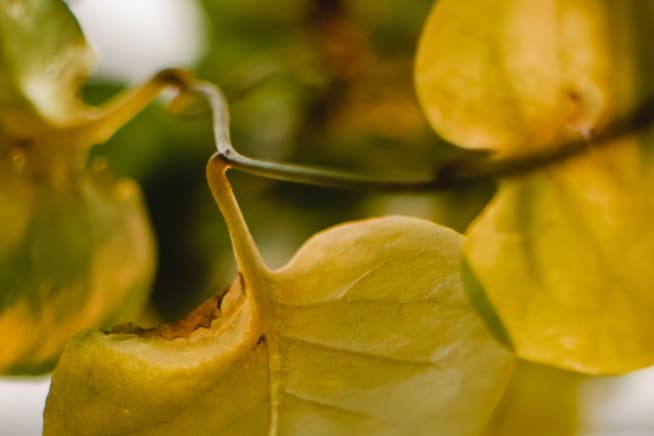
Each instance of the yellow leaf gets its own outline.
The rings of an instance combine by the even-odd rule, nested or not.
[[[654,235],[649,230],[653,217],[651,162],[651,138],[646,135],[620,140],[567,161],[511,180],[501,180],[497,195],[467,231],[469,237],[464,250],[469,266],[503,325],[494,331],[504,330],[521,358],[593,374],[618,373],[653,364],[654,298],[654,270],[649,259],[654,251]],[[589,137],[618,115],[623,116],[652,95],[652,38],[654,34],[654,12],[650,4],[634,0],[622,1],[573,0],[568,2],[515,0],[462,2],[442,0],[433,8],[421,40],[416,69],[416,86],[428,118],[439,133],[462,146],[494,149],[499,155],[514,155],[553,146],[572,138]]]
[[[521,153],[587,135],[602,127],[616,115],[632,108],[634,95],[652,94],[651,68],[638,72],[643,65],[633,65],[635,57],[650,58],[647,45],[654,35],[651,6],[640,1],[578,0],[562,2],[554,0],[476,0],[472,1],[442,0],[435,4],[424,27],[416,57],[415,84],[422,107],[433,128],[446,139],[463,147],[490,149],[506,154]]]
[[[481,431],[502,394],[514,358],[494,340],[465,299],[460,276],[461,236],[427,221],[404,217],[387,217],[336,226],[309,239],[285,267],[271,272],[262,262],[224,175],[224,166],[216,158],[207,169],[212,190],[229,227],[241,275],[224,295],[211,299],[183,321],[154,330],[127,326],[109,333],[95,330],[81,332],[67,347],[55,371],[45,413],[45,435],[91,435],[132,433],[166,435],[190,434],[295,435],[407,434],[474,435]]]
[[[624,140],[622,144],[521,178],[502,182],[495,198],[468,231],[469,236],[465,249],[466,257],[507,331],[519,356],[534,361],[589,373],[619,373],[650,365],[654,362],[653,336],[654,326],[654,294],[651,290],[654,274],[650,258],[654,248],[654,233],[647,231],[653,219],[651,195],[654,184],[650,173],[638,163],[643,157],[636,140]]]
[[[561,370],[555,368],[518,361],[503,398],[483,436],[522,436],[526,435],[535,436],[575,436],[580,426],[579,410],[581,405],[580,392],[583,383],[592,383],[592,379],[601,382],[601,378],[586,376]]]

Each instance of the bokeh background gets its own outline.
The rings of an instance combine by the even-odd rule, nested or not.
[[[231,105],[233,143],[244,154],[270,160],[317,165],[382,177],[429,177],[440,163],[458,158],[460,151],[439,139],[428,126],[418,106],[412,83],[412,65],[418,35],[433,0],[274,0],[70,0],[70,4],[98,55],[98,70],[83,90],[86,101],[99,104],[125,87],[140,82],[164,67],[185,66],[223,89]],[[142,186],[159,247],[158,269],[151,302],[139,323],[151,325],[178,319],[206,298],[226,287],[237,274],[226,229],[204,179],[204,165],[214,149],[207,109],[201,107],[183,116],[172,115],[161,101],[150,106],[104,144],[94,148],[92,159],[106,159],[114,175],[135,178]],[[269,266],[282,266],[308,236],[333,224],[371,216],[399,213],[423,217],[463,231],[493,193],[494,186],[436,194],[372,194],[289,184],[233,172],[229,174],[245,216]],[[634,435],[654,434],[654,371],[646,370],[626,377],[592,380],[528,365],[513,382],[514,400],[507,400],[505,410],[521,409],[522,420],[534,422],[531,434],[541,434]],[[48,377],[34,380],[11,379],[0,382],[0,435],[40,435],[40,416],[48,386]],[[521,428],[523,421],[510,421],[506,428]]]
[[[163,66],[190,64],[199,77],[221,86],[231,104],[233,144],[244,154],[270,160],[326,166],[362,174],[396,177],[429,177],[439,162],[455,157],[457,150],[439,140],[427,125],[416,102],[412,82],[412,62],[419,31],[432,1],[416,0],[409,5],[399,1],[279,0],[274,2],[223,0],[199,3],[164,0],[146,9],[143,1],[127,3],[121,23],[110,25],[105,19],[122,2],[73,1],[90,41],[96,44],[100,62],[97,75],[84,90],[87,101],[100,103],[129,83],[143,81]],[[109,142],[94,149],[94,156],[106,158],[115,175],[137,178],[143,188],[159,244],[159,270],[154,289],[152,313],[169,322],[231,282],[235,273],[226,231],[206,185],[203,167],[214,149],[208,114],[202,107],[180,118],[168,112],[162,104],[155,104],[117,133]],[[482,206],[493,189],[435,195],[374,195],[276,182],[232,172],[234,188],[263,255],[271,266],[281,266],[308,236],[330,225],[362,217],[391,213],[416,214],[462,230]],[[143,34],[139,26],[158,15],[154,10],[168,4],[176,14],[153,28],[153,35]],[[123,23],[136,20],[136,30],[127,31]],[[182,4],[191,12],[181,21]]]

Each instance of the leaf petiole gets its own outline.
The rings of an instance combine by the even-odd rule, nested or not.
[[[232,145],[229,133],[229,112],[227,102],[223,94],[215,85],[205,82],[199,82],[189,88],[189,91],[200,95],[206,100],[212,111],[213,127],[218,157],[231,167],[252,174],[277,180],[345,189],[367,191],[402,192],[424,192],[462,189],[503,178],[515,177],[553,165],[597,148],[616,144],[615,140],[628,135],[645,130],[654,122],[654,100],[648,101],[626,116],[618,118],[602,130],[590,136],[520,156],[504,158],[488,157],[476,157],[465,160],[450,163],[436,169],[433,177],[426,179],[387,179],[372,177],[364,177],[353,174],[300,165],[264,161],[241,155]]]
[[[185,70],[177,69],[167,69],[161,71],[141,85],[121,93],[96,110],[89,113],[86,118],[74,125],[61,129],[54,135],[37,139],[39,144],[50,147],[55,146],[76,146],[84,148],[96,144],[105,142],[119,129],[151,103],[165,88],[172,88],[182,92],[189,88],[195,79],[191,73]]]

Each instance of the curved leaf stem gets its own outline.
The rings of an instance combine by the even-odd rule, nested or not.
[[[243,275],[246,281],[253,280],[267,274],[267,269],[240,209],[226,176],[229,165],[214,156],[209,159],[206,168],[206,177],[212,194],[227,224],[239,270]],[[248,283],[249,292],[253,294],[259,305],[265,305],[268,296],[258,294],[258,288],[251,283]]]
[[[99,116],[94,122],[92,127],[94,143],[99,142],[105,142],[117,130],[139,113],[165,89],[170,88],[182,92],[195,81],[194,76],[189,71],[178,69],[168,69],[161,71],[142,85],[117,96],[106,104]]]
[[[217,157],[233,168],[252,174],[278,180],[353,190],[395,192],[420,192],[464,189],[478,184],[492,182],[498,179],[513,177],[544,168],[582,154],[594,148],[609,146],[621,137],[644,130],[654,122],[654,100],[647,101],[633,112],[624,117],[619,118],[602,130],[591,136],[527,154],[508,158],[478,157],[447,164],[435,170],[433,177],[425,179],[387,179],[372,177],[364,177],[347,173],[306,166],[265,161],[244,156],[234,149],[229,134],[229,112],[227,102],[223,94],[215,85],[205,82],[199,82],[188,88],[191,92],[201,95],[208,103],[212,111],[214,132],[217,150]]]
[[[180,69],[169,69],[161,71],[142,84],[119,94],[90,115],[88,119],[61,131],[51,137],[39,138],[39,144],[50,147],[58,145],[78,145],[82,148],[107,141],[115,132],[140,112],[158,96],[164,89],[169,88],[175,89],[180,92],[187,90],[195,80],[190,72]]]

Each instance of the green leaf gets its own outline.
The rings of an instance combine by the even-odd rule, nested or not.
[[[0,98],[0,140],[29,138],[49,131],[53,128],[59,128],[78,123],[84,118],[86,109],[76,96],[77,88],[88,75],[92,67],[94,57],[86,42],[78,24],[63,0],[0,0]]]
[[[654,217],[651,136],[624,139],[518,178],[501,181],[496,196],[467,231],[468,237],[464,251],[471,271],[486,294],[476,306],[495,310],[499,320],[488,318],[495,331],[505,330],[518,355],[524,359],[594,374],[623,372],[653,364],[654,295],[651,291],[654,275],[649,259],[654,251],[654,235],[648,230]],[[439,133],[464,147],[494,149],[498,155],[515,155],[553,146],[571,138],[589,137],[615,117],[627,114],[644,99],[652,98],[654,15],[651,5],[633,0],[621,2],[580,0],[564,3],[553,1],[465,1],[441,0],[433,9],[421,39],[416,68],[416,86],[428,118]],[[492,310],[484,310],[483,315],[494,317]]]
[[[229,227],[241,275],[224,295],[212,298],[182,322],[152,330],[128,326],[108,333],[95,330],[80,332],[67,347],[55,371],[45,413],[45,434],[97,435],[110,433],[169,434],[273,434],[277,435],[422,434],[474,435],[482,429],[502,394],[514,358],[497,343],[465,300],[459,265],[462,238],[454,232],[426,221],[404,217],[387,217],[340,225],[318,234],[305,243],[285,267],[271,272],[263,263],[242,218],[220,164],[209,166],[210,185]]]
[[[81,329],[96,326],[110,326],[117,322],[132,319],[147,301],[154,270],[154,242],[144,211],[139,189],[131,180],[114,181],[100,170],[84,174],[70,174],[54,183],[35,183],[33,178],[44,174],[30,172],[26,167],[21,174],[0,160],[0,220],[6,232],[0,240],[0,335],[3,339],[0,349],[0,374],[38,373],[52,370],[59,354],[72,335]]]

